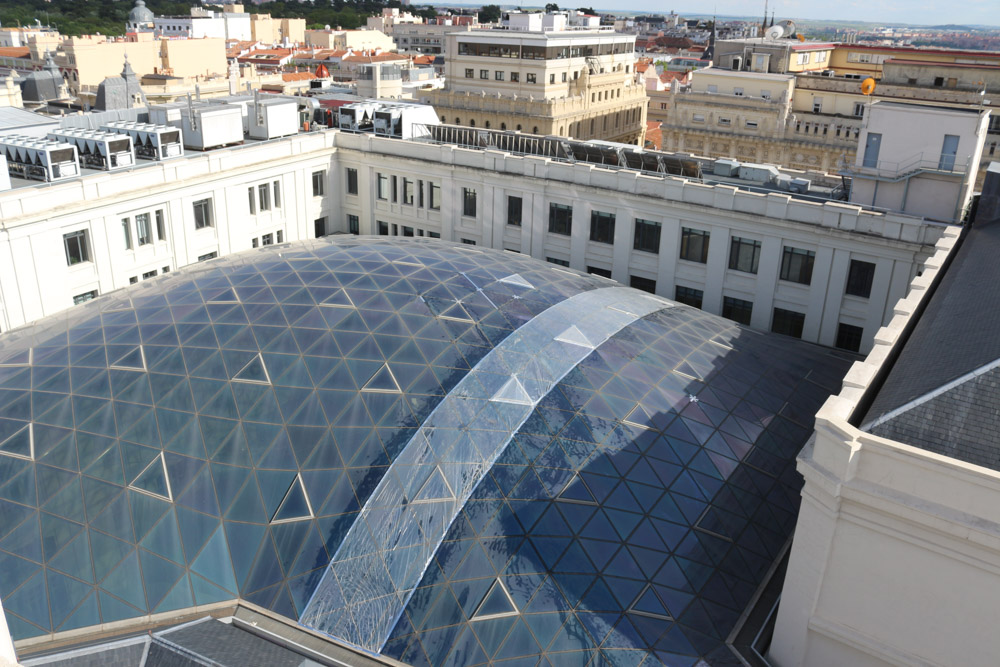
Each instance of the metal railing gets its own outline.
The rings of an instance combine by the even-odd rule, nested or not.
[[[942,153],[936,154],[929,154],[921,152],[901,161],[880,160],[873,162],[863,160],[861,164],[849,162],[842,158],[838,163],[838,168],[843,172],[887,180],[901,180],[907,176],[926,171],[953,174],[963,174],[967,172],[971,162],[971,156],[959,161],[956,155]]]

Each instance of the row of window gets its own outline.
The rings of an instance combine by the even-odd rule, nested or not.
[[[774,307],[772,313],[771,332],[801,338],[805,320],[805,313]],[[750,325],[753,309],[753,302],[724,295],[722,316],[744,325]],[[860,350],[864,328],[839,322],[835,346],[839,348],[856,352]],[[697,308],[702,308],[704,294],[702,290],[678,285],[675,289],[675,301]]]
[[[153,244],[153,229],[154,223],[151,223],[151,215],[146,212],[130,217],[123,218],[121,223],[122,227],[124,246],[126,250],[133,250],[135,245],[142,246]],[[166,241],[166,228],[164,210],[158,209],[153,212],[155,223],[156,241],[161,242]],[[71,265],[78,262],[70,261],[67,253],[68,263]],[[135,244],[133,244],[133,223],[135,232],[134,236]]]
[[[377,173],[376,178],[376,198],[385,201],[424,208],[426,203],[426,207],[431,210],[441,210],[441,186],[431,181],[426,181],[426,189],[424,180]],[[358,184],[357,169],[347,168],[347,194],[358,195]]]
[[[376,222],[378,235],[390,236],[416,237],[441,238],[440,233],[425,230],[411,226],[377,220]],[[357,217],[348,215],[350,227],[352,224],[357,225]],[[463,243],[470,243],[475,246],[475,241],[470,241],[466,239],[462,239]],[[355,218],[353,221],[349,218]]]
[[[627,42],[620,42],[589,44],[580,44],[569,46],[522,46],[515,44],[495,44],[460,41],[458,45],[459,55],[528,59],[533,60],[549,60],[629,53],[633,50]],[[626,66],[627,72],[630,66]]]
[[[277,232],[265,234],[260,237],[256,237],[252,239],[252,247],[257,248],[261,246],[268,246],[276,243],[279,244],[283,243],[283,231],[279,230]]]
[[[263,183],[256,186],[250,186],[248,190],[249,206],[251,215],[255,215],[258,211],[263,212],[281,208],[281,193],[279,180],[272,183]]]

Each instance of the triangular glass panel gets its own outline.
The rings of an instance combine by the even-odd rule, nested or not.
[[[146,371],[146,366],[142,346],[136,346],[128,351],[112,363],[110,364],[110,368],[115,369],[133,370]]]
[[[666,620],[673,620],[668,609],[654,589],[651,585],[647,584],[645,588],[637,597],[628,610],[628,612],[644,616]]]
[[[593,349],[596,347],[576,325],[571,326],[556,337],[555,340],[582,347],[589,349]]]
[[[271,519],[271,523],[295,521],[309,519],[313,516],[313,512],[301,480],[301,475],[296,475],[285,495]]]
[[[474,320],[462,305],[461,303],[457,302],[445,309],[437,316],[442,319],[470,323],[474,323]]]
[[[170,501],[172,498],[162,453],[154,458],[149,464],[130,484],[130,488]]]
[[[490,400],[500,402],[529,406],[535,404],[516,376],[512,376],[494,395]]]
[[[574,474],[558,496],[558,499],[564,501],[597,505],[596,499],[584,481],[578,474]]]
[[[412,503],[429,502],[444,500],[454,500],[455,498],[453,490],[447,480],[444,476],[439,466],[435,466],[431,474],[418,491],[413,498]]]
[[[518,613],[512,598],[502,581],[498,578],[486,593],[470,620],[479,621],[515,615]]]
[[[367,392],[392,393],[402,393],[398,383],[387,364],[383,364],[371,377],[360,391]]]
[[[29,423],[5,439],[0,444],[0,454],[16,458],[34,460],[34,450],[33,423]]]
[[[210,292],[208,298],[206,299],[206,303],[238,303],[239,300],[232,288],[226,288],[214,294]]]
[[[522,287],[532,289],[533,285],[521,276],[515,273],[500,279],[499,282]]]
[[[263,384],[270,384],[269,376],[260,354],[257,354],[240,370],[233,376],[233,381]]]
[[[325,306],[347,308],[354,308],[355,306],[349,295],[341,288],[339,288],[323,300],[320,305]]]

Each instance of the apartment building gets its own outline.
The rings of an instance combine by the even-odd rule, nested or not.
[[[673,88],[665,105],[667,116],[662,125],[664,149],[688,151],[704,155],[771,162],[793,168],[834,171],[855,161],[857,140],[863,128],[866,111],[874,101],[895,101],[956,108],[996,108],[1000,101],[983,92],[1000,83],[1000,67],[994,65],[928,62],[901,58],[881,63],[882,75],[872,95],[865,95],[861,88],[862,80],[854,74],[840,75],[833,72],[787,75],[715,69],[692,72],[690,86]],[[1000,117],[993,115],[986,130],[984,158],[995,157],[1000,139]],[[764,83],[774,76],[786,76],[794,84],[786,98],[766,97],[768,88]],[[986,170],[983,163],[977,174],[976,184],[981,184]]]
[[[433,105],[444,122],[476,127],[518,131],[584,139],[599,139],[641,145],[644,136],[647,99],[635,68],[635,35],[622,35],[595,25],[570,26],[566,14],[512,14],[502,27],[447,34],[446,88],[428,93],[423,100]]]

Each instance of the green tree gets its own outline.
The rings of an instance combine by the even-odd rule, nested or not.
[[[545,5],[545,12],[547,13],[560,11],[559,6],[554,3],[549,3]]]
[[[502,16],[502,12],[499,6],[495,4],[482,6],[478,13],[480,23],[491,23],[499,20]]]

